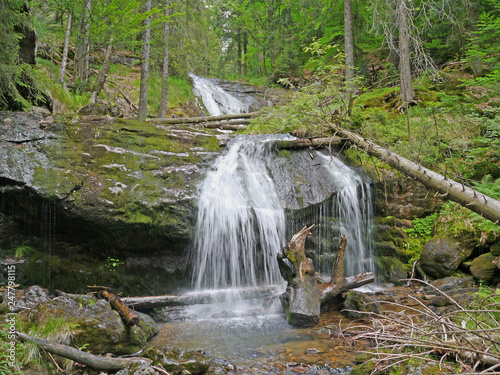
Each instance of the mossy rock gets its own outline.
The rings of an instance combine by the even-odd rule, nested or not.
[[[500,242],[497,242],[491,246],[490,249],[490,253],[495,256],[500,256]]]
[[[368,295],[357,291],[351,290],[345,293],[344,310],[351,310],[342,312],[350,319],[363,319],[368,317],[368,315],[364,313],[369,312],[380,313],[380,305],[377,301],[376,303],[374,298]]]
[[[137,325],[131,326],[125,323],[117,311],[112,308],[107,300],[99,300],[87,295],[80,295],[72,296],[64,295],[40,304],[37,309],[20,313],[18,320],[24,322],[24,327],[30,327],[34,325],[39,329],[44,326],[49,327],[53,326],[55,320],[61,320],[68,324],[70,328],[66,328],[71,344],[76,347],[82,347],[95,354],[102,354],[111,353],[117,355],[133,354],[139,351],[145,346],[149,339],[159,332],[158,328],[152,319],[147,314],[137,313],[140,319]]]
[[[185,370],[189,371],[190,374],[197,375],[206,373],[209,369],[212,363],[211,358],[202,351],[191,351],[185,352],[172,347],[155,347],[147,350],[143,355],[153,361],[153,365],[161,364],[167,371],[175,375],[180,375]]]
[[[492,253],[485,253],[474,259],[471,265],[470,270],[473,276],[480,281],[489,284],[498,281],[500,274],[499,268],[497,266],[493,261],[497,259]]]
[[[397,285],[401,285],[405,283],[401,280],[408,278],[408,267],[404,264],[398,259],[393,257],[387,256],[376,257],[376,261],[378,268],[378,274],[382,281],[391,283]]]
[[[454,238],[444,237],[435,237],[425,244],[421,254],[420,261],[421,268],[425,274],[432,278],[437,279],[450,276],[457,270],[462,261],[469,257],[473,251],[473,247],[464,247],[460,241]]]

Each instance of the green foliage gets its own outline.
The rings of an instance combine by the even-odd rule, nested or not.
[[[438,233],[451,235],[455,237],[459,237],[476,239],[477,243],[480,244],[500,237],[500,225],[495,224],[479,215],[453,202],[447,202],[442,208],[436,221],[436,229]],[[500,179],[493,180],[490,176],[486,176],[482,181],[474,184],[476,189],[480,192],[488,195],[496,199],[500,199]]]
[[[428,239],[432,237],[433,233],[433,227],[436,217],[437,219],[438,213],[433,214],[423,218],[417,218],[412,221],[414,227],[402,230],[408,234],[410,238],[419,238]]]
[[[20,245],[16,247],[15,252],[15,257],[18,258],[23,258],[35,251],[31,246],[30,246],[28,241],[25,241]]]
[[[100,266],[99,267],[100,270],[104,270],[112,272],[116,271],[119,267],[125,264],[126,263],[122,260],[116,258],[108,257],[104,263]]]
[[[180,76],[169,76],[168,83],[168,108],[171,109],[176,108],[194,99],[194,94],[193,94],[190,82],[184,77]],[[161,101],[162,78],[160,72],[154,70],[150,76],[148,87],[149,85],[148,94],[148,104],[150,112],[157,114],[159,109],[160,99]]]

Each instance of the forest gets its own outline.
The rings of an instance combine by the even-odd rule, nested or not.
[[[400,374],[497,373],[500,363],[500,0],[1,0],[0,9],[0,264],[15,264],[16,273],[0,273],[0,314],[7,316],[0,335],[6,343],[15,325],[19,341],[10,345],[18,363],[0,362],[0,373],[134,374],[139,362],[150,374],[238,373],[238,367],[197,351],[144,347],[163,324],[187,305],[214,298],[203,292],[173,296],[195,280],[192,254],[184,254],[207,240],[197,234],[199,217],[212,224],[213,216],[203,216],[202,178],[215,174],[234,134],[252,137],[277,135],[276,147],[260,161],[253,150],[246,157],[270,172],[284,159],[299,172],[287,181],[302,184],[306,171],[319,164],[319,148],[364,171],[374,191],[371,227],[374,269],[343,278],[346,237],[341,242],[315,237],[338,218],[314,216],[314,209],[329,211],[317,201],[299,209],[282,208],[301,236],[298,256],[292,239],[277,257],[281,274],[290,287],[298,278],[308,279],[318,306],[312,325],[321,325],[316,334],[327,337],[328,349],[302,347],[296,352],[287,347],[263,367],[242,364],[244,373],[334,373],[371,374]],[[207,112],[193,92],[193,74],[227,85],[235,85],[264,98],[268,105],[222,127],[223,120],[208,126]],[[114,315],[127,332],[111,343],[110,333],[93,333],[100,320],[73,320],[65,312],[101,309],[111,287],[125,302],[146,300],[148,317],[120,308],[133,316],[133,324]],[[314,271],[307,246],[338,248],[332,277],[323,284]],[[10,286],[32,288],[45,308],[18,308],[15,323],[8,305]],[[379,299],[349,290],[375,279],[394,286]],[[275,288],[255,283],[244,293],[271,296]],[[152,308],[158,301],[177,304],[164,314]],[[224,329],[203,330],[199,334],[224,336]],[[138,358],[108,358],[92,355],[110,353]],[[86,294],[78,294],[88,285],[106,285]],[[224,310],[214,315],[229,320],[234,317]],[[20,291],[21,307],[31,292]],[[357,191],[351,200],[370,200]],[[46,312],[65,310],[62,319]],[[62,361],[59,355],[88,365]],[[283,266],[285,255],[295,267]],[[201,232],[217,232],[209,224]],[[268,221],[269,226],[280,227],[279,221]],[[52,301],[44,292],[58,295]],[[43,356],[34,343],[48,352]],[[257,218],[248,227],[257,227]]]

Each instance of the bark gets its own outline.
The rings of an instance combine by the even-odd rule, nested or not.
[[[135,325],[139,323],[139,317],[125,304],[113,293],[112,293],[107,290],[103,290],[99,292],[99,295],[106,299],[125,321],[128,325]]]
[[[149,17],[144,21],[145,28],[143,38],[142,54],[141,75],[139,102],[138,119],[143,120],[146,118],[147,114],[148,83],[149,79],[149,63],[150,53],[151,31],[150,24],[151,26],[151,18]],[[147,0],[145,6],[145,12],[149,12],[151,10],[152,2],[151,0]]]
[[[347,237],[343,233],[332,271],[330,283],[316,285],[314,268],[312,260],[306,257],[304,247],[306,236],[314,226],[309,227],[305,227],[298,233],[293,236],[291,241],[286,246],[284,252],[277,255],[278,263],[282,277],[287,281],[287,290],[280,298],[290,324],[298,326],[313,326],[319,323],[320,306],[328,304],[335,300],[345,291],[370,283],[374,281],[374,274],[366,272],[350,277],[344,277],[344,264],[347,242]],[[284,260],[286,258],[293,263],[293,271]]]
[[[364,149],[367,153],[376,157],[408,176],[414,178],[426,186],[443,194],[453,201],[471,210],[496,224],[500,224],[500,201],[490,197],[442,175],[426,168],[373,143],[373,142],[347,130],[340,128],[336,128],[337,133],[348,139],[348,140]]]
[[[51,342],[50,341],[38,338],[22,333],[18,333],[18,339],[23,342],[34,342],[34,343],[48,352],[54,354],[67,358],[97,370],[117,371],[127,367],[134,363],[141,362],[148,362],[147,358],[114,358],[102,357],[83,352],[75,348],[68,346]]]
[[[166,19],[164,27],[164,44],[163,59],[162,82],[162,89],[161,98],[158,118],[165,118],[166,116],[168,100],[168,80],[169,72],[168,68],[169,60],[169,41],[170,25],[169,21],[170,13],[170,0],[165,0],[165,15]]]
[[[233,130],[235,131],[245,129],[249,123],[249,121],[247,120],[241,120],[237,121],[231,122],[228,121],[212,122],[201,124],[206,128],[213,128],[225,130]]]
[[[399,63],[401,87],[401,100],[406,103],[407,103],[413,100],[415,96],[412,85],[411,76],[410,49],[410,41],[408,21],[408,10],[406,0],[398,0],[397,12],[399,35],[399,56],[400,58]]]
[[[293,264],[293,279],[290,285],[290,272],[282,273],[287,270],[281,266],[280,271],[288,284],[286,291],[280,297],[289,324],[300,327],[310,327],[318,324],[320,315],[320,294],[316,284],[314,266],[312,260],[306,257],[304,247],[306,238],[314,226],[309,227],[305,226],[301,231],[295,234],[285,248],[282,254],[278,254],[277,259],[282,261],[285,257]]]
[[[354,46],[353,25],[352,4],[352,0],[344,0],[344,21],[345,55],[346,73],[345,77],[346,83],[346,93],[348,101],[348,113],[350,117],[352,111],[353,101],[353,97],[355,89],[354,82],[355,75]]]
[[[65,78],[67,62],[69,46],[70,39],[70,35],[72,19],[72,14],[73,13],[69,12],[67,14],[66,25],[64,45],[62,58],[61,67],[59,75],[59,81],[64,88],[66,88],[66,83]]]
[[[77,78],[84,82],[87,80],[88,76],[89,46],[90,42],[89,31],[89,17],[91,10],[92,3],[91,0],[86,0],[83,11],[79,26],[78,43],[75,59],[75,78]]]
[[[125,304],[132,306],[135,310],[142,311],[147,311],[158,308],[169,306],[182,306],[198,304],[208,304],[224,298],[228,293],[223,291],[219,292],[206,291],[208,292],[201,292],[191,293],[178,296],[168,295],[137,297],[125,297],[121,299]],[[253,288],[243,289],[238,292],[239,296],[244,299],[250,299],[260,297],[265,297],[273,295],[277,293],[279,289],[278,287],[259,287],[257,288]]]
[[[104,52],[104,61],[99,74],[97,78],[94,86],[92,89],[91,103],[95,103],[98,96],[104,87],[110,69],[112,52],[113,52],[112,39]]]
[[[198,117],[190,118],[165,118],[167,119],[153,118],[147,120],[165,124],[178,124],[197,123],[201,123],[205,122],[226,120],[237,119],[250,118],[258,116],[261,112],[250,112],[252,113],[234,114],[230,114],[215,116]]]
[[[293,140],[276,140],[276,147],[279,149],[294,149],[312,147],[329,147],[333,145],[339,145],[344,141],[340,138],[333,137],[329,138],[300,138]]]

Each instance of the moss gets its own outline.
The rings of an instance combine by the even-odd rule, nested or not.
[[[285,158],[289,160],[291,155],[289,150],[285,149],[280,149],[278,153],[279,157]]]

